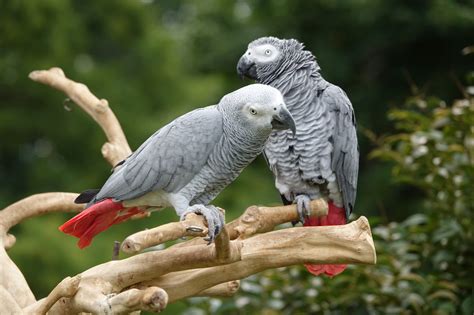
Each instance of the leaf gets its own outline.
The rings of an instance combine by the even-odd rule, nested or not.
[[[456,220],[452,219],[451,220],[447,220],[440,222],[441,226],[436,230],[434,234],[433,239],[434,242],[438,242],[444,239],[448,239],[453,236],[457,234],[461,234],[462,232],[462,228]]]
[[[457,297],[453,292],[446,290],[439,290],[428,296],[428,300],[433,301],[433,300],[442,299],[446,299],[450,300],[456,304],[459,303],[459,299]]]
[[[463,315],[472,315],[474,312],[474,299],[472,295],[463,300],[461,307]]]
[[[428,222],[428,217],[424,214],[419,213],[411,216],[401,223],[401,226],[405,227],[414,226],[425,224]]]

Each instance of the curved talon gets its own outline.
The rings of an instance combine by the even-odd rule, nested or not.
[[[294,202],[297,206],[297,210],[300,222],[304,224],[305,218],[309,217],[311,213],[311,199],[306,195],[299,195],[295,198]]]
[[[210,205],[206,206],[202,205],[193,205],[186,210],[181,216],[181,220],[184,220],[187,214],[191,213],[195,213],[201,215],[203,215],[207,222],[208,230],[208,237],[204,238],[205,241],[208,241],[208,245],[214,241],[216,237],[221,231],[224,225],[224,218],[221,212],[214,206]],[[187,230],[193,229],[197,227],[188,227]],[[199,228],[199,232],[203,231]]]
[[[197,226],[190,226],[186,228],[187,233],[188,232],[199,233],[203,232],[203,229]]]

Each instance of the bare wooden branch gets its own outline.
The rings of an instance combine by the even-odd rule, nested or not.
[[[94,267],[82,273],[82,283],[96,279],[100,279],[110,284],[114,290],[119,290],[137,283],[169,272],[194,268],[201,268],[221,264],[229,263],[240,259],[240,247],[243,245],[239,243],[231,243],[231,254],[227,260],[216,261],[216,256],[215,245],[199,245],[195,248],[193,247],[169,248],[165,250],[148,252],[125,259],[116,261],[111,261]]]
[[[76,294],[77,290],[78,290],[81,277],[80,275],[72,278],[68,277],[62,280],[51,292],[47,297],[35,303],[31,304],[25,308],[23,310],[25,314],[37,314],[41,315],[46,314],[53,305],[60,299],[64,297],[71,297]]]
[[[204,290],[224,282],[240,279],[267,269],[307,263],[316,264],[334,263],[339,264],[376,264],[375,249],[368,221],[365,217],[360,217],[357,221],[341,226],[307,227],[298,227],[270,232],[258,235],[251,238],[236,242],[243,242],[241,253],[241,260],[230,264],[200,269],[169,273],[153,280],[141,283],[140,286],[158,286],[164,289],[168,294],[170,303],[177,300],[197,295]]]
[[[256,206],[248,207],[242,216],[228,224],[229,235],[232,240],[239,238],[240,239],[244,239],[259,233],[264,233],[272,230],[277,226],[284,223],[291,222],[299,220],[296,205],[290,205],[286,206],[276,206],[272,207]],[[327,202],[323,199],[311,200],[311,208],[310,217],[319,217],[327,215],[328,211],[328,207]]]
[[[240,286],[240,282],[239,280],[235,280],[233,281],[225,282],[204,290],[195,295],[197,296],[210,297],[229,297],[234,295],[238,290]]]
[[[23,308],[35,302],[35,298],[24,277],[20,270],[10,258],[7,253],[3,245],[3,241],[0,235],[0,286],[7,291],[14,300],[19,307]]]
[[[14,235],[7,233],[6,233],[4,237],[4,248],[7,250],[14,246],[14,245],[16,242],[16,237]]]
[[[28,218],[51,212],[63,211],[66,212],[73,212],[82,210],[84,206],[75,204],[73,201],[78,194],[70,193],[44,193],[31,196],[23,199],[7,207],[0,212],[0,264],[3,268],[0,268],[0,285],[4,287],[11,295],[15,300],[19,307],[23,308],[34,303],[35,298],[28,285],[22,273],[9,257],[5,250],[13,246],[16,238],[12,235],[7,233],[10,228],[22,221]]]
[[[29,78],[37,82],[50,86],[63,92],[95,120],[102,128],[108,140],[103,146],[101,151],[104,157],[110,164],[115,165],[122,160],[131,154],[131,150],[118,120],[115,115],[109,107],[108,102],[104,99],[99,99],[91,93],[87,86],[81,83],[78,83],[66,77],[62,69],[55,67],[48,70],[40,70],[34,71],[29,74]]]
[[[164,243],[167,241],[174,240],[187,236],[207,236],[207,229],[202,216],[192,213],[187,215],[185,220],[162,225],[155,228],[138,232],[127,237],[122,243],[121,250],[127,253],[136,253],[149,247]]]
[[[80,295],[82,284],[99,289],[101,293],[114,293],[130,287],[143,288],[147,286],[160,287],[166,291],[170,302],[187,297],[196,295],[205,290],[221,283],[237,280],[267,269],[306,263],[319,264],[324,263],[351,264],[374,264],[376,260],[375,251],[367,219],[362,217],[356,221],[343,226],[299,227],[275,231],[257,235],[247,239],[230,241],[230,257],[226,262],[215,259],[215,246],[200,245],[181,247],[171,247],[162,251],[148,252],[119,261],[113,261],[96,266],[81,274],[83,279],[78,292],[71,300],[74,305],[84,305],[84,301],[91,301],[91,295]],[[192,268],[204,268],[193,270],[186,270]],[[155,280],[147,280],[155,276]]]
[[[0,285],[0,304],[2,313],[7,314],[23,314],[23,312],[21,308],[13,297],[7,289]]]
[[[0,263],[2,267],[0,273],[0,284],[13,297],[20,308],[24,308],[29,305],[36,310],[41,310],[63,293],[62,289],[64,284],[60,284],[48,297],[37,303],[21,272],[8,256],[5,250],[11,248],[15,242],[15,237],[7,232],[13,226],[30,217],[44,214],[49,212],[62,211],[75,212],[83,209],[83,205],[77,205],[73,201],[78,195],[73,193],[47,193],[34,195],[19,201],[0,211]],[[45,84],[62,91],[93,118],[101,127],[104,131],[108,140],[102,148],[102,153],[105,159],[114,165],[128,156],[131,152],[129,145],[117,119],[110,109],[106,100],[100,100],[92,94],[86,86],[68,79],[60,68],[51,68],[50,70],[34,71],[28,76],[33,80]]]
[[[3,209],[0,213],[0,232],[6,233],[11,227],[28,218],[51,212],[76,212],[80,211],[85,207],[74,203],[74,199],[79,195],[75,193],[52,192],[50,193],[45,193],[33,195],[23,199]]]
[[[156,287],[150,287],[142,290],[138,289],[131,289],[113,296],[109,299],[110,311],[111,314],[128,314],[133,311],[139,310],[143,310],[155,312],[160,312],[167,306],[168,300],[168,295],[163,289]]]
[[[280,224],[299,220],[295,204],[286,206],[265,207],[261,206],[249,206],[242,216],[226,225],[230,240],[234,240],[238,238],[243,239],[258,233],[262,233],[270,231]],[[207,233],[206,223],[202,216],[188,215],[184,221],[167,224],[149,230],[145,230],[134,234],[126,238],[122,244],[122,251],[130,254],[137,253],[149,247],[158,245],[171,240],[175,240],[185,236],[205,236]],[[312,200],[310,217],[319,217],[327,215],[328,207],[327,203],[324,199]],[[197,238],[187,242],[181,243],[174,246],[188,246],[206,243],[202,238]],[[193,233],[193,226],[195,233]]]
[[[102,292],[105,288],[107,293],[107,284],[99,279],[94,283],[92,282],[81,284],[81,288],[77,293],[74,299],[62,298],[61,301],[55,304],[48,313],[50,315],[62,315],[86,312],[94,314],[129,314],[136,311],[146,310],[153,312],[160,312],[167,306],[168,300],[167,294],[163,289],[155,287],[149,287],[141,289],[134,288],[128,289],[116,294],[114,293],[109,294]]]
[[[226,226],[225,225],[223,229],[220,233],[216,238],[214,244],[215,242],[216,260],[219,261],[228,261],[231,255],[232,255],[229,234]]]

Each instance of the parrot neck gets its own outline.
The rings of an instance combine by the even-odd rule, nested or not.
[[[316,63],[312,62],[311,64],[307,64],[305,67],[301,67],[295,70],[290,73],[286,73],[276,78],[272,82],[266,83],[278,89],[282,94],[284,96],[285,102],[288,108],[293,115],[297,114],[298,109],[307,108],[308,103],[312,103],[318,92],[326,87],[326,82],[322,77]]]
[[[239,154],[254,156],[254,157],[262,152],[264,146],[266,141],[271,133],[271,129],[267,130],[260,130],[256,129],[251,126],[247,126],[244,128],[238,124],[235,124],[235,118],[228,116],[227,113],[224,113],[223,118],[223,129],[224,137],[227,138],[227,141],[230,145],[230,150],[235,152],[236,154],[241,155]]]
[[[262,140],[257,139],[252,135],[239,132],[231,128],[224,127],[223,134],[216,146],[214,155],[210,157],[211,164],[220,169],[226,170],[229,175],[226,179],[230,182],[237,177],[240,172],[252,162],[263,150],[266,139]]]
[[[302,51],[291,58],[284,58],[276,69],[268,69],[264,66],[257,70],[259,79],[257,80],[259,83],[271,85],[276,87],[275,84],[279,82],[291,81],[295,74],[304,72],[304,75],[309,76],[317,80],[322,79],[319,66],[314,55],[308,51]]]
[[[270,127],[266,130],[259,127],[253,126],[246,124],[244,126],[240,123],[234,123],[237,122],[241,122],[241,117],[234,112],[225,107],[218,107],[218,110],[222,113],[223,121],[223,129],[224,135],[229,136],[229,140],[238,143],[244,147],[249,148],[253,150],[261,150],[263,147],[271,132],[272,131]]]

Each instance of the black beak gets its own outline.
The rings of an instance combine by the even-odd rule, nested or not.
[[[246,77],[255,80],[257,79],[257,72],[255,63],[249,59],[246,55],[243,55],[239,60],[237,66],[237,72],[242,80]]]
[[[284,107],[281,107],[280,111],[279,113],[274,115],[273,118],[271,125],[272,124],[273,129],[279,130],[283,130],[290,129],[295,136],[296,132],[296,127],[295,122],[292,116],[288,110]]]

